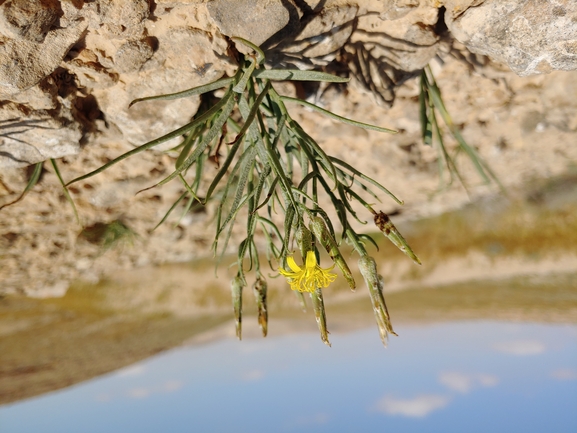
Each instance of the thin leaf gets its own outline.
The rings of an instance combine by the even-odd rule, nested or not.
[[[405,203],[399,199],[387,189],[379,183],[371,178],[365,175],[364,174],[345,162],[335,157],[330,156],[331,161],[345,168],[353,173],[357,176],[363,179],[372,184],[387,194],[397,202],[398,204],[402,205]]]
[[[238,133],[237,136],[233,142],[234,143],[242,139],[242,138],[247,131],[254,120],[264,98],[267,94],[271,87],[270,82],[267,82],[266,86],[256,99],[248,115],[242,128]]]
[[[0,206],[0,210],[6,207],[14,204],[22,200],[29,191],[35,186],[39,179],[42,171],[43,166],[43,162],[38,162],[40,163],[35,164],[34,169],[23,192],[13,201]]]
[[[184,199],[188,193],[186,190],[173,204],[165,214],[164,216],[158,224],[152,229],[153,231],[157,229],[161,224],[163,224],[170,214],[176,207],[182,199]]]
[[[233,109],[235,104],[235,98],[232,97],[232,94],[227,94],[222,100],[226,99],[225,105],[222,111],[218,116],[214,123],[203,139],[198,145],[190,156],[185,160],[181,166],[168,176],[157,184],[157,186],[164,185],[188,169],[199,157],[214,138],[220,133],[222,133],[222,128]]]
[[[225,87],[229,85],[233,82],[234,78],[226,77],[210,83],[192,88],[179,92],[168,94],[138,98],[134,100],[129,104],[129,108],[135,104],[139,102],[151,100],[172,100],[202,94]]]
[[[74,179],[65,185],[68,186],[79,181],[84,180],[102,172],[117,163],[129,157],[151,148],[169,140],[177,137],[193,129],[198,125],[203,123],[210,119],[214,115],[226,104],[231,100],[232,93],[229,92],[209,110],[199,117],[187,124],[162,136],[121,155],[97,169],[84,175]],[[182,170],[179,170],[174,176],[178,175]]]
[[[255,60],[251,58],[249,61],[249,65],[245,70],[244,68],[243,74],[237,84],[232,88],[233,92],[239,93],[243,93],[245,89],[247,84],[253,73],[256,66]]]
[[[292,70],[288,69],[261,69],[256,71],[253,75],[255,78],[279,81],[316,81],[338,83],[345,83],[350,81],[350,78],[345,78],[322,72],[316,71],[305,71],[296,69]]]
[[[286,96],[279,96],[284,101],[294,102],[312,109],[318,112],[343,123],[348,124],[359,127],[365,129],[378,131],[380,132],[396,134],[398,131],[364,123],[352,120],[335,114],[316,105],[303,100]]]
[[[254,158],[255,151],[252,145],[243,155],[243,160],[241,164],[241,171],[235,196],[228,216],[219,228],[216,234],[217,238],[224,228],[240,208],[244,202],[248,199],[250,195],[243,197],[244,190],[250,173],[253,169],[255,163]]]
[[[67,200],[70,204],[72,208],[75,218],[79,226],[83,227],[82,226],[78,212],[74,202],[65,184],[61,175],[55,159],[51,159],[51,162],[54,169],[56,175],[64,191],[65,196]]]
[[[423,70],[421,74],[420,84],[419,103],[419,113],[423,143],[426,145],[432,145],[432,125],[430,120],[427,114],[429,104],[428,97],[427,85],[428,83],[425,70]]]
[[[263,51],[257,46],[251,42],[243,38],[236,36],[234,36],[230,39],[240,42],[246,46],[249,47],[254,50],[257,56],[257,60],[258,64],[263,64],[261,63],[265,60],[265,56]]]
[[[243,141],[236,141],[230,149],[229,153],[226,159],[222,165],[220,169],[215,176],[208,189],[203,204],[206,204],[212,196],[212,194],[218,185],[223,176],[225,175],[233,160],[239,148]]]

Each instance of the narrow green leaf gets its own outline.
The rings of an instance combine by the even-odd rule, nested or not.
[[[263,202],[259,205],[256,208],[257,211],[261,208],[266,204],[268,203],[272,196],[278,182],[279,178],[278,176],[275,176],[270,186],[266,196]],[[270,169],[270,164],[267,163],[267,165]]]
[[[333,189],[337,188],[338,179],[337,176],[336,169],[333,164],[329,157],[313,138],[308,135],[297,122],[291,120],[290,123],[291,127],[298,135],[302,139],[301,146],[306,143],[311,147],[312,151],[318,155],[325,171],[329,174],[335,184]]]
[[[369,242],[375,247],[377,251],[379,251],[379,247],[377,242],[371,236],[367,234],[360,234],[358,235],[360,239],[365,239]]]
[[[250,196],[250,194],[243,197],[244,190],[246,186],[250,172],[252,171],[255,163],[254,156],[255,152],[253,145],[243,154],[243,161],[238,164],[242,164],[240,169],[241,171],[235,196],[228,216],[222,224],[217,233],[217,238],[227,224],[231,221],[233,216],[235,215],[242,205]]]
[[[157,184],[158,185],[163,185],[167,183],[189,168],[199,157],[214,138],[218,136],[218,134],[222,133],[222,128],[233,109],[235,104],[235,100],[230,92],[222,100],[226,99],[224,108],[223,109],[214,122],[212,126],[190,156],[171,174]]]
[[[42,172],[43,166],[43,161],[35,164],[34,169],[23,192],[13,201],[0,206],[0,210],[6,207],[14,204],[22,200],[29,191],[35,186],[39,179]]]
[[[205,205],[212,196],[212,194],[218,185],[223,176],[225,175],[233,160],[239,148],[243,141],[236,141],[231,147],[226,159],[212,181],[207,191],[205,199],[203,203]]]
[[[420,82],[419,103],[419,113],[421,128],[422,138],[425,145],[432,145],[432,125],[427,113],[429,106],[426,73],[424,69],[421,74]]]
[[[65,185],[68,186],[74,183],[91,177],[100,173],[115,164],[129,157],[151,148],[178,136],[182,135],[196,127],[196,126],[205,122],[215,115],[221,108],[231,100],[232,93],[227,91],[227,94],[209,110],[199,117],[182,127],[168,133],[163,136],[153,140],[123,154],[93,171],[74,179]],[[173,176],[175,177],[179,174],[181,170]]]
[[[245,89],[249,79],[250,79],[255,69],[256,65],[254,59],[250,58],[249,61],[250,62],[248,68],[244,69],[243,74],[238,82],[233,88],[233,92],[239,93],[243,93]]]
[[[266,86],[256,99],[248,115],[242,128],[238,133],[237,136],[233,142],[234,143],[241,140],[244,135],[247,131],[254,120],[257,114],[263,100],[266,95],[271,87],[270,82],[267,82]]]
[[[284,69],[261,69],[256,71],[253,75],[255,78],[279,81],[317,81],[339,83],[345,83],[350,81],[350,78],[345,78],[322,72],[314,71],[306,71],[295,69],[296,70]]]
[[[251,42],[243,38],[236,36],[234,36],[230,38],[235,41],[239,41],[240,42],[246,46],[254,50],[257,56],[257,60],[258,64],[262,64],[265,59],[265,56],[263,51],[257,46]]]
[[[402,205],[405,203],[399,199],[387,189],[379,183],[371,178],[365,175],[364,174],[345,162],[335,157],[329,157],[334,163],[343,167],[355,174],[357,176],[363,179],[372,184],[387,194],[397,202],[398,204]]]
[[[192,147],[194,144],[198,136],[192,131],[186,138],[183,142],[181,151],[175,163],[175,168],[179,168],[188,156]]]
[[[176,207],[179,203],[181,201],[185,198],[188,193],[186,190],[173,204],[165,214],[161,220],[152,230],[156,230],[159,226],[163,224],[170,214]]]
[[[356,193],[352,188],[345,186],[343,186],[343,187],[347,194],[354,198],[366,208],[374,215],[376,213],[372,206]]]
[[[294,102],[312,109],[318,112],[343,123],[348,124],[359,127],[365,129],[388,133],[396,134],[398,131],[364,123],[352,120],[335,114],[316,105],[303,100],[286,96],[279,96],[284,101]]]
[[[345,187],[343,184],[339,183],[337,190],[339,194],[339,196],[344,206],[350,215],[352,215],[359,223],[364,224],[362,225],[367,224],[367,222],[360,219],[355,211],[352,207],[345,193]]]
[[[51,162],[54,169],[56,175],[64,191],[65,196],[67,200],[71,206],[76,220],[79,226],[83,227],[82,226],[78,212],[74,202],[65,184],[61,175],[55,159],[51,159]]]
[[[151,100],[172,100],[202,94],[225,87],[229,85],[233,82],[234,78],[226,77],[207,84],[195,87],[179,92],[168,94],[138,98],[129,103],[129,108],[135,104],[139,102]]]
[[[190,195],[196,200],[199,202],[201,202],[201,200],[192,189],[188,183],[186,181],[182,175],[183,174],[179,174],[179,178],[187,190]]]

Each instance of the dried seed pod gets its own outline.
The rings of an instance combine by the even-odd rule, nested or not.
[[[312,217],[309,227],[311,231],[317,239],[329,254],[334,263],[338,266],[353,292],[356,286],[353,276],[347,264],[339,250],[336,242],[331,235],[324,221],[321,217]]]
[[[388,215],[382,212],[380,212],[374,215],[374,221],[376,225],[383,234],[398,248],[405,254],[412,259],[415,263],[420,265],[422,263],[419,259],[414,253],[404,238],[393,224]]]
[[[235,319],[236,333],[237,338],[240,340],[242,339],[242,291],[245,285],[244,279],[240,276],[236,276],[231,282],[231,286],[232,300]]]
[[[393,330],[389,315],[384,298],[383,293],[384,282],[382,278],[377,272],[377,268],[375,260],[371,257],[367,256],[362,256],[358,263],[360,271],[369,289],[374,312],[382,342],[385,347],[387,346],[388,334],[398,335]]]
[[[264,338],[267,336],[268,324],[267,297],[267,283],[265,279],[259,276],[253,285],[253,293],[255,297],[257,303],[258,313],[258,322],[262,332]]]

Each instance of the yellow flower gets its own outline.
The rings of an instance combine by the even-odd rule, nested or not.
[[[296,290],[302,292],[313,292],[318,288],[326,288],[329,284],[335,280],[337,275],[329,272],[333,267],[325,269],[321,268],[317,263],[316,257],[313,251],[307,251],[305,267],[304,269],[298,266],[292,257],[287,257],[287,263],[291,270],[290,272],[279,267],[279,273],[287,278],[292,290]]]

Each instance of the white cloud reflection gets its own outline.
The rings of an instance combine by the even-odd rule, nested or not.
[[[127,395],[132,398],[137,399],[141,399],[146,398],[152,394],[152,390],[147,388],[141,387],[137,388],[135,388],[128,390]]]
[[[256,370],[252,370],[244,372],[241,377],[243,381],[256,381],[261,379],[265,376],[265,372],[264,371],[255,369]]]
[[[537,355],[541,354],[545,352],[546,348],[545,344],[540,341],[536,340],[513,340],[513,341],[498,343],[493,345],[493,349],[499,352],[519,356],[526,356]]]
[[[380,412],[390,415],[399,415],[409,417],[415,417],[419,418],[427,416],[432,412],[443,408],[448,405],[451,400],[448,396],[436,394],[422,394],[410,399],[404,399],[391,396],[386,396],[377,402],[374,409]]]
[[[459,372],[442,372],[438,379],[441,384],[453,391],[461,393],[468,393],[473,389],[479,387],[491,387],[496,386],[499,382],[499,378],[496,376],[488,374],[466,374]]]
[[[174,392],[182,388],[184,384],[182,381],[172,380],[165,382],[161,387],[162,391],[167,393]]]
[[[136,364],[129,366],[118,371],[117,370],[116,376],[119,377],[129,377],[140,376],[144,374],[146,370],[145,366],[141,364]]]
[[[577,380],[577,370],[568,368],[562,368],[564,369],[559,369],[555,370],[550,373],[551,377],[555,378],[555,379],[567,381],[568,380]]]

